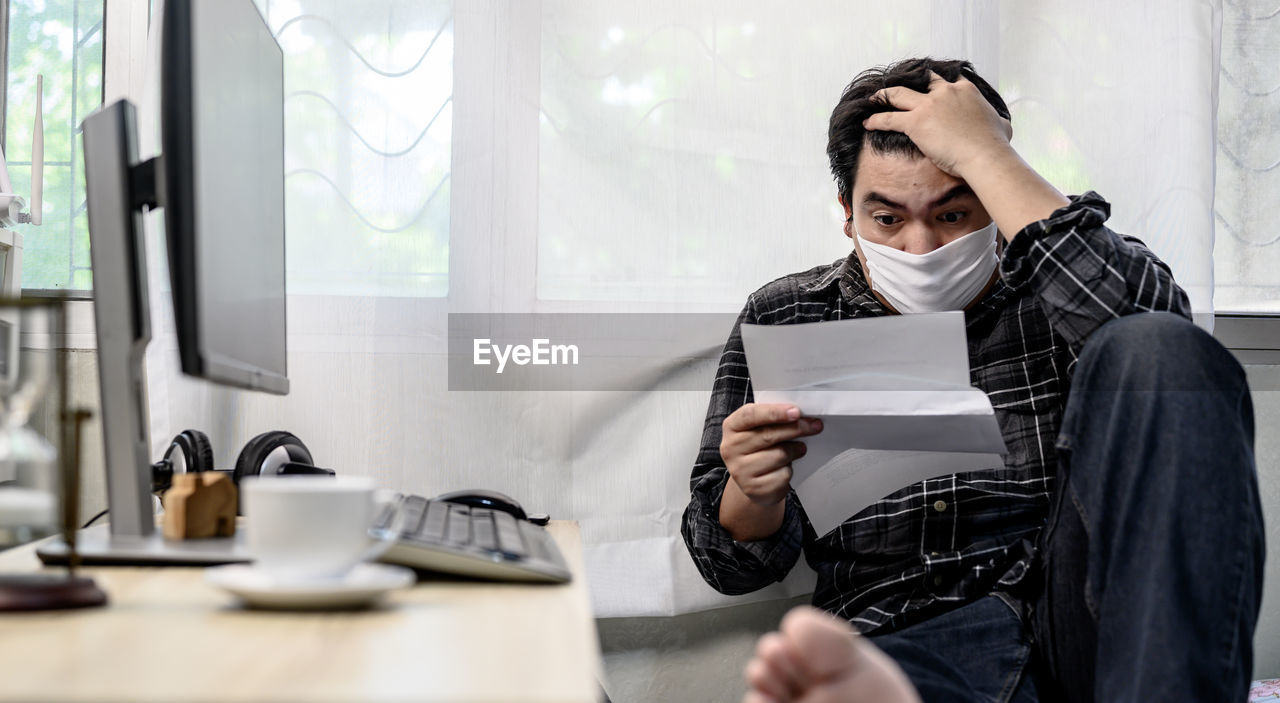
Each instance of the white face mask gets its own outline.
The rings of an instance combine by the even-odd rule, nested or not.
[[[884,245],[870,242],[855,232],[871,276],[871,286],[900,313],[933,312],[963,309],[984,289],[998,263],[996,225],[994,221],[988,226],[960,237],[933,251],[923,254],[912,254]]]

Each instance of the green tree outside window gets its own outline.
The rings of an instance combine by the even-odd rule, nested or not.
[[[45,153],[43,225],[17,225],[24,239],[23,289],[91,290],[92,286],[80,121],[102,104],[103,68],[103,25],[104,3],[100,0],[9,0],[7,84],[4,121],[4,147],[14,190],[24,196],[30,192],[30,154],[37,74],[44,74],[44,119]]]

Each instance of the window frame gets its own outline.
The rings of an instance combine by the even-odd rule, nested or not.
[[[150,0],[104,0],[103,23],[103,105],[125,97],[137,101],[141,97],[144,77]],[[73,290],[29,288],[23,287],[22,298],[60,297],[68,300],[66,329],[58,343],[60,349],[96,349],[93,307],[93,290]],[[0,140],[4,134],[8,76],[10,0],[0,0],[0,63],[4,71],[0,78]]]
[[[1214,336],[1237,357],[1240,363],[1247,365],[1280,365],[1280,315],[1272,314],[1219,312],[1214,315]]]
[[[2,72],[0,76],[0,148],[8,149],[5,140],[7,121],[7,95],[9,60],[9,34],[10,0],[0,0],[0,68]],[[92,289],[54,289],[30,288],[23,286],[22,297],[39,298],[58,297],[73,301],[92,301]],[[121,7],[120,3],[141,3],[145,0],[103,0],[103,25],[101,30],[103,38],[103,104],[107,104],[108,90],[107,84],[110,74],[107,63],[109,41],[107,27],[110,6],[115,2]],[[145,57],[145,36],[142,46]]]

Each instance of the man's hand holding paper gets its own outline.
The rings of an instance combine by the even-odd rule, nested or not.
[[[792,455],[790,481],[819,535],[827,533],[845,519],[900,488],[934,476],[999,467],[1006,449],[990,401],[982,391],[970,386],[963,312],[949,312],[778,326],[742,325],[742,336],[758,406],[795,405],[803,416],[820,419],[826,431],[807,440],[807,452]]]
[[[801,417],[798,407],[788,403],[772,404],[747,403],[724,420],[720,452],[731,478],[722,501],[721,522],[737,540],[744,541],[762,538],[776,530],[783,520],[784,503],[790,489],[793,462],[806,454],[806,445],[796,439],[816,434],[824,428],[820,419]]]

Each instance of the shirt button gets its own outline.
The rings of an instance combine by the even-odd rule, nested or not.
[[[938,512],[944,512],[948,507],[946,502],[942,500],[938,500],[933,504],[933,508]]]
[[[935,586],[941,586],[943,583],[943,577],[939,575],[934,577],[933,582]]]

